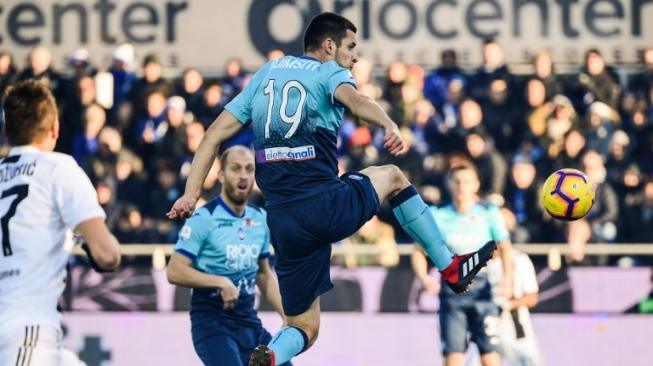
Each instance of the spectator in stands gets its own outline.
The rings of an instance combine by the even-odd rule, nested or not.
[[[421,99],[414,105],[412,122],[410,125],[410,129],[414,137],[414,146],[416,150],[421,156],[425,156],[436,151],[436,147],[438,135],[436,119],[440,118],[436,114],[435,109],[429,100]]]
[[[586,148],[586,140],[581,129],[574,128],[565,133],[562,151],[555,157],[554,164],[554,169],[571,168],[582,170],[582,166],[581,159]]]
[[[111,177],[113,173],[117,155],[122,148],[123,142],[121,134],[114,128],[106,125],[100,132],[99,137],[98,135],[99,145],[98,150],[87,159],[82,165],[84,170],[92,181],[98,181],[104,178]]]
[[[446,132],[440,136],[439,140],[442,144],[443,152],[461,152],[466,153],[465,140],[467,136],[473,129],[481,133],[487,133],[483,124],[484,116],[481,108],[477,102],[470,98],[466,98],[460,105],[460,118],[453,129],[445,130]]]
[[[561,95],[559,95],[553,98],[553,109],[550,115],[547,119],[546,126],[546,135],[540,140],[548,155],[553,158],[558,156],[563,147],[566,134],[573,128],[579,128],[579,123],[576,112],[569,99]]]
[[[477,130],[471,130],[466,139],[466,144],[467,152],[475,165],[481,182],[478,192],[481,197],[486,197],[495,204],[499,203],[502,204],[503,200],[502,196],[504,191],[507,175],[507,165],[505,160],[501,154],[493,146],[492,140]]]
[[[116,225],[124,205],[123,203],[117,200],[115,182],[110,178],[105,178],[95,182],[95,187],[97,194],[98,201],[102,208],[106,214],[106,218],[105,220],[108,228],[112,231],[116,228]]]
[[[148,117],[148,102],[149,96],[155,92],[160,93],[164,99],[168,97],[172,89],[168,82],[162,76],[162,66],[154,54],[148,54],[144,59],[142,64],[143,70],[143,76],[135,81],[131,89],[128,100],[132,105],[132,112],[133,110],[132,120],[138,122]]]
[[[198,109],[202,103],[204,79],[203,75],[196,68],[189,68],[183,71],[182,76],[181,85],[176,89],[176,94],[182,97],[186,103],[187,109],[197,115]]]
[[[617,181],[613,183],[619,202],[618,237],[617,241],[629,243],[638,242],[642,242],[642,231],[647,232],[646,227],[651,225],[643,221],[642,212],[642,207],[644,199],[644,191],[645,181],[637,164],[632,163],[624,169],[623,173],[619,176]],[[643,239],[645,241],[650,239]]]
[[[554,106],[552,102],[547,102],[547,93],[545,85],[540,79],[532,78],[527,81],[524,93],[526,100],[525,107],[522,119],[527,126],[522,126],[519,128],[522,133],[520,140],[529,137],[534,137],[544,141],[547,130],[547,119],[553,111]]]
[[[82,75],[95,75],[97,71],[92,64],[90,59],[90,55],[87,49],[83,48],[79,48],[74,51],[68,56],[67,63],[72,71],[72,80]]]
[[[183,153],[177,157],[180,168],[180,179],[185,182],[188,174],[193,157],[199,146],[200,142],[204,136],[205,130],[202,124],[198,122],[193,122],[186,126],[185,131],[184,146]],[[213,196],[210,197],[212,200]]]
[[[144,219],[138,206],[130,205],[126,205],[122,211],[116,226],[113,231],[120,242],[125,244],[134,243],[144,244],[149,243],[154,243],[158,242],[158,235],[152,226],[152,220]]]
[[[604,103],[600,102],[593,102],[587,113],[586,124],[584,131],[585,136],[587,140],[587,144],[588,148],[597,150],[602,155],[607,154],[608,146],[611,140],[613,134],[620,122],[619,114],[613,109]]]
[[[0,95],[4,95],[5,91],[8,86],[12,84],[16,81],[18,76],[17,71],[12,54],[6,51],[0,51]]]
[[[127,149],[122,149],[117,154],[114,174],[117,185],[117,197],[120,201],[140,207],[145,207],[149,202],[147,201],[146,178],[142,159]]]
[[[92,104],[85,110],[84,131],[77,135],[73,142],[72,151],[72,155],[79,164],[82,164],[87,158],[98,150],[99,146],[99,141],[98,137],[101,130],[104,126],[106,122],[106,113],[103,108],[96,104]]]
[[[134,49],[131,44],[125,43],[117,47],[113,52],[111,65],[109,71],[113,78],[113,104],[109,112],[109,116],[108,120],[112,125],[117,126],[122,131],[129,122],[131,106],[123,103],[127,100],[133,85],[136,81],[137,77],[132,68],[132,64],[134,60]]]
[[[591,49],[586,52],[585,57],[584,65],[581,70],[575,81],[575,93],[578,100],[578,107],[588,108],[593,102],[598,101],[602,102],[613,108],[617,108],[619,97],[621,92],[621,88],[615,75],[606,65],[604,58],[597,49]]]
[[[432,103],[435,108],[439,109],[444,105],[447,100],[449,83],[455,79],[461,81],[464,88],[466,77],[457,62],[457,55],[455,50],[447,49],[441,52],[441,62],[440,66],[429,73],[424,82],[423,94]]]
[[[649,116],[646,112],[644,106],[636,108],[632,118],[632,124],[625,126],[632,142],[632,157],[638,164],[644,173],[648,174],[653,176],[653,159],[651,159],[653,152],[653,125]]]
[[[185,140],[185,131],[186,125],[192,121],[192,114],[186,113],[186,102],[181,96],[173,96],[167,99],[165,117],[166,130],[161,139],[155,143],[156,149],[156,157],[170,156],[174,157],[181,156],[183,152]]]
[[[210,83],[204,91],[202,100],[198,107],[193,111],[197,120],[203,124],[205,129],[211,124],[224,109],[225,101],[223,90],[222,82],[215,81],[217,82]]]
[[[624,172],[631,163],[630,152],[630,139],[624,131],[620,130],[616,130],[614,134],[611,137],[608,148],[606,164],[607,176],[608,181],[612,184],[616,184],[620,182]]]
[[[562,82],[555,73],[555,68],[550,53],[544,50],[537,53],[533,58],[533,66],[534,72],[531,78],[536,79],[542,82],[546,91],[546,100],[551,100],[556,95],[563,94],[564,90]]]
[[[517,137],[521,136],[520,126],[516,123],[518,109],[511,97],[508,80],[501,78],[496,78],[490,82],[488,98],[481,106],[483,111],[483,123],[487,131],[494,141],[497,149],[504,154],[511,153],[517,146],[518,142]]]
[[[383,89],[383,97],[390,105],[389,116],[401,126],[401,122],[403,121],[404,111],[402,107],[403,101],[402,88],[407,79],[408,73],[407,66],[402,61],[393,61],[388,67],[386,71],[386,77]]]
[[[538,181],[536,168],[530,156],[524,153],[518,153],[513,158],[509,183],[505,192],[505,207],[514,215],[515,225],[511,232],[513,242],[519,243],[540,242],[551,240],[546,234],[543,219],[542,221],[543,213],[540,201],[540,192],[541,182]]]
[[[483,42],[482,49],[482,55],[483,63],[471,79],[468,86],[469,95],[480,103],[484,103],[489,100],[490,86],[493,80],[501,78],[507,81],[510,87],[512,83],[512,77],[505,62],[503,49],[495,39],[488,39]]]
[[[169,127],[166,121],[166,111],[167,99],[163,92],[155,89],[147,98],[146,106],[147,112],[146,118],[139,121],[136,127],[137,151],[147,164],[152,164],[156,151],[156,144],[163,139],[167,132]]]
[[[583,154],[582,161],[582,169],[586,174],[589,181],[595,189],[596,195],[594,205],[586,217],[582,219],[569,224],[569,232],[568,241],[571,246],[571,258],[572,262],[582,262],[585,258],[585,247],[588,242],[614,242],[617,236],[617,223],[619,212],[619,208],[618,199],[614,189],[610,183],[605,180],[607,174],[603,158],[596,150],[589,150]]]
[[[635,74],[630,77],[629,88],[632,91],[636,94],[638,98],[647,98],[648,92],[653,86],[653,48],[650,47],[643,50],[641,54],[641,71]]]
[[[222,81],[224,92],[228,99],[235,97],[244,87],[249,77],[249,73],[243,68],[242,60],[235,58],[230,58],[225,65],[225,75]]]
[[[53,69],[51,64],[52,60],[52,56],[50,51],[48,48],[41,46],[37,46],[31,50],[29,57],[29,65],[18,75],[18,80],[36,79],[45,83],[48,85],[56,99],[60,101],[61,95],[62,78],[60,74]]]
[[[62,116],[60,122],[60,137],[57,147],[57,151],[70,154],[72,150],[73,139],[84,132],[84,122],[86,115],[87,108],[96,103],[97,90],[94,77],[84,74],[75,79],[73,93],[64,101],[59,101],[62,106]]]
[[[452,79],[448,86],[447,93],[447,100],[442,108],[438,111],[440,115],[440,123],[438,123],[438,130],[441,135],[445,136],[449,134],[451,130],[456,127],[460,118],[460,107],[463,101],[466,100],[463,81],[459,79]],[[446,151],[450,150],[445,147],[440,151]]]
[[[175,239],[177,230],[174,230],[178,224],[166,219],[165,214],[178,197],[182,194],[183,190],[179,180],[179,168],[173,160],[158,160],[155,166],[156,171],[155,180],[156,183],[151,190],[150,195],[150,204],[146,208],[148,216],[155,220],[160,239],[165,242],[171,242]]]

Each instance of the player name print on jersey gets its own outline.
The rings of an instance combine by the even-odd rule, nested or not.
[[[3,183],[13,179],[19,176],[33,176],[36,165],[36,161],[33,161],[16,165],[11,164],[11,161],[8,162],[6,161],[13,157],[9,157],[0,163],[0,183]],[[18,160],[19,159],[15,159],[14,162]]]

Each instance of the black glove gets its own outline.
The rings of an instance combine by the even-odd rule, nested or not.
[[[107,273],[112,271],[108,270],[107,270],[100,267],[95,261],[92,255],[90,248],[86,243],[81,243],[81,248],[83,249],[87,256],[88,261],[91,266],[96,272],[101,273]]]

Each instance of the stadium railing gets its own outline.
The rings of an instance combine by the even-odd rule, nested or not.
[[[611,244],[589,243],[586,247],[585,251],[586,255],[594,256],[613,255],[627,255],[646,256],[653,255],[653,243],[633,243],[623,244],[617,243]],[[170,244],[123,244],[121,247],[121,253],[126,256],[149,256],[160,255],[169,256],[173,251],[174,245]],[[388,246],[378,246],[374,244],[365,243],[359,245],[355,244],[346,246],[335,244],[333,247],[333,256],[352,255],[380,255],[388,252]],[[570,253],[570,246],[566,244],[536,243],[531,243],[527,244],[514,244],[514,248],[529,255],[540,256],[548,255],[553,251],[564,255]],[[411,255],[414,250],[414,246],[409,244],[400,244],[390,250],[401,255]],[[84,255],[84,253],[78,245],[73,250],[73,255]]]

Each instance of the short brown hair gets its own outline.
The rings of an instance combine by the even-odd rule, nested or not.
[[[16,83],[6,91],[3,104],[4,116],[4,132],[10,144],[14,146],[25,145],[31,143],[41,135],[46,132],[57,117],[57,107],[53,96],[49,89],[42,83],[34,80],[29,80]]]
[[[475,165],[472,163],[468,161],[464,161],[457,163],[449,168],[447,175],[447,180],[449,180],[453,178],[454,174],[460,171],[467,170],[469,170],[473,172],[477,178],[478,179],[480,180],[479,174],[477,169]]]

